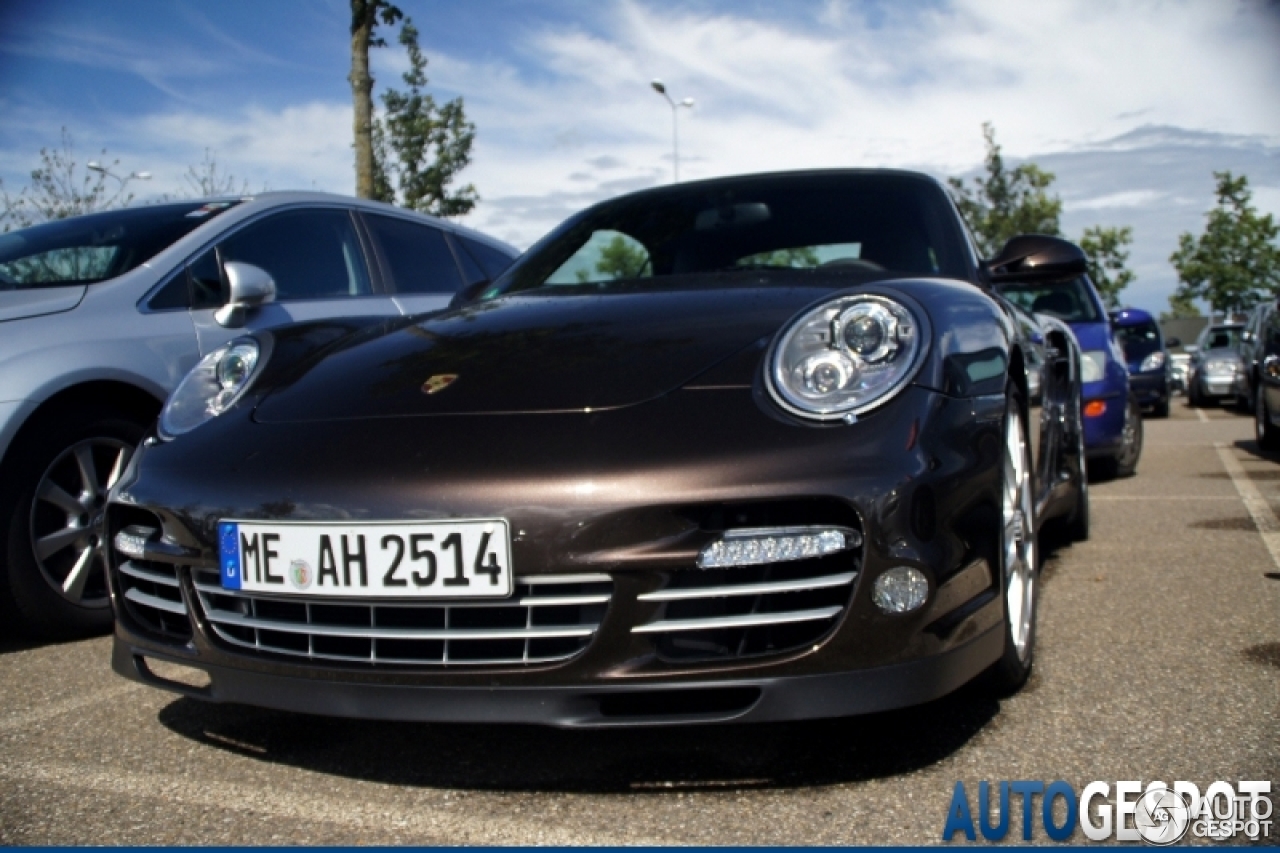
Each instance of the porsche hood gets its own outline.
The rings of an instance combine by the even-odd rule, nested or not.
[[[650,400],[680,387],[738,351],[771,334],[801,308],[832,290],[828,287],[709,287],[563,295],[550,294],[514,295],[427,317],[372,339],[346,346],[338,345],[270,385],[254,416],[258,422],[276,423],[365,418],[579,411],[617,408]]]

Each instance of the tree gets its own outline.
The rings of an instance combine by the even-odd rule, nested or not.
[[[351,70],[348,78],[352,89],[354,113],[353,121],[356,181],[356,195],[363,198],[374,198],[373,110],[372,95],[374,80],[369,70],[369,48],[374,47],[386,47],[386,40],[375,35],[376,24],[392,25],[403,17],[401,10],[386,0],[351,0]]]
[[[1172,319],[1193,318],[1203,316],[1190,297],[1181,296],[1176,292],[1168,297],[1171,310],[1167,312],[1162,312],[1160,316],[1160,322],[1165,322]]]
[[[456,216],[469,212],[479,199],[474,186],[469,184],[456,190],[449,189],[456,177],[470,162],[476,127],[466,119],[462,97],[438,105],[432,95],[423,91],[428,81],[426,74],[427,61],[418,44],[418,32],[409,18],[405,18],[398,39],[409,55],[410,69],[402,75],[408,89],[405,93],[391,88],[382,95],[385,116],[374,120],[373,139],[373,197],[436,216]]]
[[[1036,233],[1056,236],[1060,234],[1059,218],[1062,210],[1062,201],[1046,192],[1055,176],[1031,163],[1024,163],[1012,169],[1005,168],[999,145],[995,141],[995,128],[988,122],[983,125],[986,153],[985,161],[986,177],[975,178],[971,188],[960,178],[950,178],[949,182],[955,203],[972,230],[984,257],[994,257],[1008,239],[1019,234]]]
[[[103,167],[99,170],[81,169],[76,159],[71,134],[63,127],[60,147],[40,149],[40,165],[30,172],[30,184],[13,196],[0,180],[0,220],[4,231],[91,212],[126,206],[134,197],[127,189],[134,175],[121,178],[111,171],[119,165],[119,159],[106,163],[107,151],[102,149],[99,160]],[[114,191],[108,180],[115,181]]]
[[[201,163],[189,166],[184,177],[194,197],[203,197],[237,195],[246,195],[251,192],[248,181],[241,181],[231,174],[220,172],[215,155],[207,147],[204,152],[204,159]]]
[[[1108,309],[1121,308],[1119,293],[1137,277],[1126,267],[1129,253],[1124,247],[1132,243],[1132,230],[1129,226],[1117,227],[1092,226],[1085,229],[1079,243],[1081,249],[1089,256],[1088,273]]]
[[[1247,176],[1236,177],[1230,171],[1215,172],[1217,205],[1206,213],[1206,228],[1198,238],[1186,233],[1179,235],[1178,248],[1169,258],[1178,274],[1179,284],[1173,298],[1187,305],[1196,298],[1207,300],[1213,311],[1232,313],[1245,311],[1263,298],[1280,294],[1280,247],[1276,243],[1280,228],[1270,214],[1260,216],[1252,205]]]

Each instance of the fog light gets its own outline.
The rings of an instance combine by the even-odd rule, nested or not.
[[[895,567],[881,574],[873,584],[873,600],[880,609],[888,613],[904,613],[912,611],[924,604],[928,594],[928,580],[922,572],[912,567]]]
[[[834,527],[791,527],[730,530],[722,534],[721,538],[703,548],[697,559],[698,568],[721,568],[735,566],[746,566],[807,559],[824,556],[857,547],[861,544],[861,535],[853,529]]]
[[[1099,400],[1088,402],[1084,409],[1084,413],[1086,417],[1098,417],[1105,413],[1106,409],[1106,402]]]
[[[113,541],[115,549],[121,554],[125,556],[139,559],[144,557],[146,544],[152,539],[157,532],[155,529],[139,525],[130,525],[117,533]]]

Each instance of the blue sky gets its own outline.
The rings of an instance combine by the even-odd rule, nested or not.
[[[1091,224],[1130,225],[1136,233],[1131,263],[1140,278],[1124,295],[1131,304],[1159,311],[1176,281],[1166,260],[1182,230],[1198,231],[1212,199],[1213,169],[1248,174],[1259,207],[1280,214],[1280,5],[1232,0],[1134,0],[1104,4],[1082,0],[936,0],[932,2],[711,2],[474,0],[464,3],[404,1],[398,4],[416,21],[437,97],[463,96],[478,131],[474,162],[463,177],[476,185],[483,201],[465,221],[524,248],[569,213],[602,197],[671,180],[671,111],[647,83],[662,77],[676,98],[693,97],[697,106],[679,112],[682,179],[802,167],[885,166],[916,168],[941,176],[973,173],[982,159],[981,123],[992,120],[1009,159],[1029,158],[1056,173],[1069,237]],[[81,162],[106,154],[123,171],[148,170],[154,179],[135,186],[140,197],[185,191],[184,172],[210,149],[221,168],[257,189],[313,188],[352,192],[348,4],[342,0],[307,2],[46,0],[0,5],[0,178],[11,193],[23,186],[42,146],[55,145],[65,126]],[[397,85],[406,60],[398,46],[373,52],[378,85]]]

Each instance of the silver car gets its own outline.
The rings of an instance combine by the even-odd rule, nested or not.
[[[497,277],[518,253],[514,248],[457,225],[387,205],[321,193],[286,192],[251,197],[158,204],[55,221],[0,235],[0,620],[16,632],[40,638],[63,638],[108,629],[111,621],[98,528],[106,494],[169,393],[200,358],[248,330],[331,317],[408,315],[445,308],[456,292]]]

